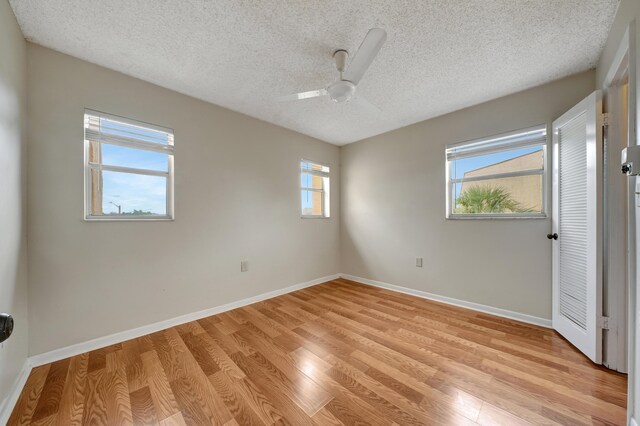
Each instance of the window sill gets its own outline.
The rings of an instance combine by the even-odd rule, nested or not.
[[[461,214],[451,215],[446,217],[447,220],[488,220],[497,220],[514,219],[518,220],[525,219],[548,219],[548,215],[542,213],[540,214],[518,215],[489,215],[491,214],[483,215],[479,214],[475,215],[459,215]]]
[[[175,221],[175,218],[167,216],[161,216],[159,217],[97,217],[85,217],[84,220],[86,222],[157,222],[161,221],[170,222]]]
[[[330,217],[322,216],[301,216],[301,219],[330,219]]]

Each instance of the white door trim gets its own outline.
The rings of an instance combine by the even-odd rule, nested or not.
[[[604,225],[603,292],[603,310],[609,318],[609,330],[604,331],[603,342],[604,348],[603,363],[606,367],[624,373],[628,372],[628,323],[629,289],[634,267],[631,260],[634,249],[629,233],[634,206],[634,188],[620,170],[620,152],[628,143],[627,138],[631,131],[632,119],[629,106],[631,95],[627,93],[628,101],[626,107],[622,108],[623,80],[630,80],[629,69],[629,27],[619,45],[612,63],[606,75],[603,86],[605,111],[609,117],[609,125],[605,132],[604,209],[605,221]]]
[[[627,298],[627,349],[628,392],[627,405],[628,425],[637,426],[640,405],[635,401],[640,393],[640,311],[640,277],[636,266],[640,261],[640,218],[637,214],[637,186],[639,182],[638,177],[630,177],[628,183],[629,189],[627,231],[628,254],[627,271],[628,277]],[[628,125],[629,129],[628,138],[628,145],[640,145],[638,138],[637,126],[640,121],[637,108],[637,73],[638,55],[636,43],[636,20],[631,20],[618,46],[615,56],[603,82],[603,88],[607,89],[614,83],[625,61],[628,65]]]
[[[629,374],[628,387],[628,400],[627,407],[629,423],[633,425],[640,415],[640,404],[636,401],[640,393],[640,323],[640,279],[636,266],[640,252],[639,246],[640,240],[638,233],[640,229],[637,224],[640,218],[636,216],[636,194],[631,194],[629,221],[629,268],[630,284],[628,290],[628,350],[630,355],[628,359],[628,370]],[[638,93],[637,81],[638,75],[637,65],[638,61],[638,55],[636,43],[636,21],[632,20],[628,26],[623,38],[628,46],[629,101],[628,112],[630,118],[629,131],[629,144],[639,145],[637,127],[639,120],[636,101]],[[629,185],[633,193],[639,178],[629,180]]]

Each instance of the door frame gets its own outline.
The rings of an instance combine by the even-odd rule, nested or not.
[[[638,407],[635,396],[640,394],[640,277],[637,265],[640,261],[640,218],[636,213],[636,205],[640,206],[640,199],[638,186],[640,182],[639,177],[629,177],[627,236],[628,246],[628,278],[626,307],[627,311],[627,357],[628,383],[627,414],[627,425],[637,425],[640,420],[640,412],[635,411]],[[637,127],[639,118],[637,108],[637,73],[638,55],[636,43],[636,20],[631,20],[620,42],[614,58],[603,83],[603,89],[607,90],[615,80],[626,57],[628,77],[628,145],[639,145]]]
[[[635,250],[630,233],[635,227],[632,222],[634,205],[634,193],[633,182],[620,172],[620,152],[629,142],[631,131],[632,116],[630,107],[631,99],[631,89],[629,28],[619,44],[614,58],[603,83],[603,104],[604,112],[609,114],[609,124],[605,129],[604,199],[604,208],[603,299],[603,312],[609,319],[609,329],[603,331],[603,365],[611,369],[625,373],[628,369],[628,334],[629,292],[635,267],[632,255]],[[622,85],[626,79],[628,83],[626,111],[622,106]],[[627,208],[621,210],[615,208],[622,205]]]

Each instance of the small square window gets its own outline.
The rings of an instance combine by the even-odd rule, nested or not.
[[[546,217],[546,156],[547,136],[546,125],[467,142],[447,147],[446,151],[447,171],[447,218],[475,218]]]
[[[329,166],[324,165],[305,160],[302,160],[300,164],[301,170],[300,174],[301,192],[301,214],[303,218],[326,218],[330,217],[330,170]]]
[[[173,219],[173,173],[174,139],[171,130],[119,117],[87,110],[84,117],[85,149],[85,220],[126,220]]]

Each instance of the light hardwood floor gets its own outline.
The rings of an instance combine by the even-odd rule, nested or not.
[[[158,425],[207,424],[372,424],[377,425],[400,424],[510,424],[625,424],[626,376],[593,365],[554,331],[392,292],[340,279],[33,369],[8,424],[108,425],[133,424]]]

